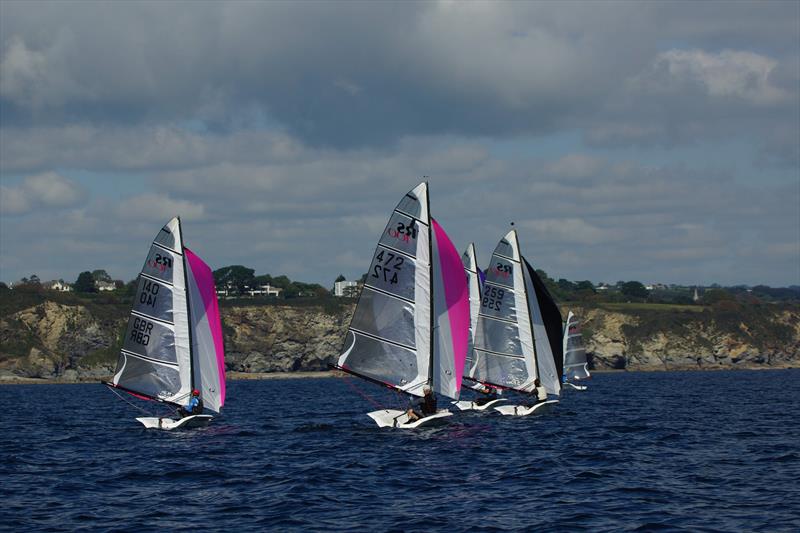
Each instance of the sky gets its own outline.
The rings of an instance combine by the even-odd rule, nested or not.
[[[514,222],[527,260],[556,279],[697,284],[800,286],[800,2],[732,2],[235,2],[24,2],[0,1],[0,281],[12,282],[26,276],[74,281],[82,270],[106,269],[114,278],[133,280],[141,267],[151,240],[169,218],[181,215],[186,244],[213,268],[240,263],[257,271],[330,286],[339,273],[352,280],[365,272],[390,212],[408,190],[424,179],[430,183],[432,213],[460,250],[474,241],[480,265],[486,264],[496,244]]]

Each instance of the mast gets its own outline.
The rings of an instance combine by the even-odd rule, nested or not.
[[[434,309],[433,278],[434,274],[433,265],[434,260],[433,255],[433,232],[430,212],[429,191],[429,184],[425,180],[425,198],[428,222],[428,246],[429,268],[429,304],[430,314],[429,347],[428,380],[429,387],[433,385],[434,359]]]
[[[185,253],[183,239],[183,233],[180,216],[177,216],[180,236],[180,248],[182,256],[183,268],[183,285],[185,293],[188,332],[189,340],[189,368],[191,391],[195,390],[194,357],[194,344],[192,334],[192,324],[189,298],[190,298],[188,283],[188,266]]]

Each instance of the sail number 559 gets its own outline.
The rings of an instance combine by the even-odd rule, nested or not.
[[[490,309],[490,310],[499,311],[501,307],[503,298],[505,294],[504,290],[496,287],[486,286],[483,294],[482,307]]]

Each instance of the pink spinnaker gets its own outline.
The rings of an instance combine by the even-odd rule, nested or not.
[[[193,335],[197,337],[208,331],[213,342],[214,360],[206,360],[208,355],[202,353],[199,362],[201,368],[210,363],[211,369],[216,370],[218,385],[217,393],[220,408],[224,403],[226,390],[225,377],[224,346],[217,298],[213,274],[209,266],[188,248],[184,248],[186,260],[191,270],[191,279],[195,282],[189,287],[191,296],[195,296],[194,292],[197,291],[202,301],[202,313],[193,313],[192,319]],[[199,302],[192,301],[192,310],[197,309]],[[204,380],[208,377],[203,375]]]
[[[438,251],[439,264],[448,316],[453,358],[453,375],[455,379],[455,390],[460,391],[464,367],[468,347],[470,320],[469,297],[468,287],[461,256],[443,229],[432,217],[431,222]]]

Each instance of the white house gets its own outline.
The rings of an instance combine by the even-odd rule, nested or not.
[[[101,292],[108,291],[112,291],[116,289],[116,286],[114,282],[101,281],[97,280],[99,281],[95,281],[95,287]]]
[[[359,283],[355,281],[339,281],[335,282],[334,291],[334,295],[337,297],[351,296],[354,292],[357,293],[359,285]]]
[[[269,284],[261,285],[255,288],[247,288],[245,292],[251,296],[261,295],[268,296],[273,296],[278,297],[282,289],[273,287]]]
[[[48,282],[43,284],[44,288],[57,291],[64,292],[69,292],[73,290],[71,286],[62,280],[56,280]]]

